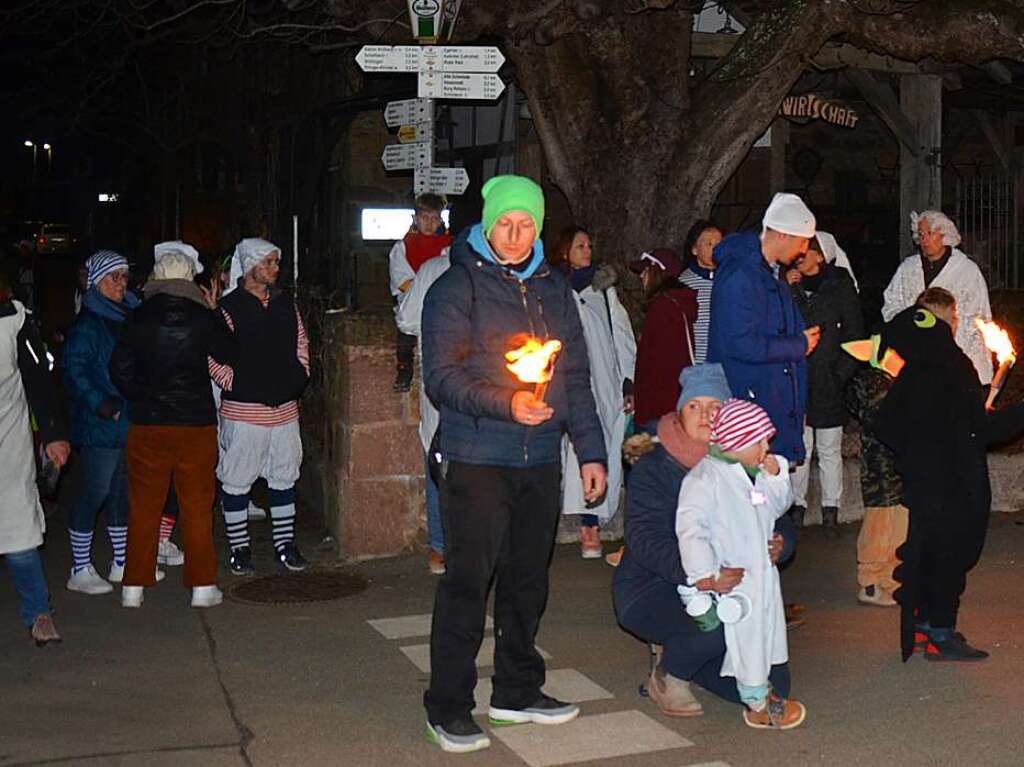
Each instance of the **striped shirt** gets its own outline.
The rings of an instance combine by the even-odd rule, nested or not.
[[[270,427],[283,425],[298,420],[299,416],[298,402],[293,400],[276,407],[259,403],[241,402],[222,398],[220,410],[221,417],[230,420],[239,421],[255,425]],[[309,343],[303,321],[297,307],[295,307],[297,326],[297,358],[309,375],[310,370]],[[231,367],[217,363],[213,358],[208,358],[209,371],[212,379],[222,390],[231,391],[233,383],[234,372]],[[234,332],[234,321],[222,307],[221,312],[230,330]],[[265,308],[269,302],[269,296],[260,299]]]
[[[714,272],[692,264],[679,276],[679,282],[697,292],[698,315],[694,330],[695,342],[694,357],[694,364],[701,364],[706,361],[710,323],[711,300]]]

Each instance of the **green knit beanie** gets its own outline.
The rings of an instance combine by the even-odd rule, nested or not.
[[[545,209],[543,191],[537,183],[526,177],[514,175],[500,175],[492,178],[483,185],[481,194],[484,200],[482,222],[485,236],[489,237],[496,222],[501,216],[511,211],[523,211],[529,214],[534,221],[538,238],[542,231]]]

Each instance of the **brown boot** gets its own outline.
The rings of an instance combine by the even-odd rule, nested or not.
[[[37,646],[41,647],[46,644],[51,643],[58,643],[62,641],[62,638],[58,632],[52,617],[48,612],[37,616],[30,630],[31,635]]]
[[[648,681],[648,693],[663,715],[674,717],[691,717],[703,714],[703,709],[701,704],[691,692],[689,683],[673,676],[664,671],[659,664],[652,673]]]

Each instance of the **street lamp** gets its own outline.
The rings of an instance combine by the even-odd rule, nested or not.
[[[52,152],[53,148],[51,144],[47,143],[43,143],[43,148],[47,154],[47,170],[48,174],[52,174]]]
[[[33,159],[33,177],[36,177],[38,147],[33,141],[29,140],[24,140],[23,145],[32,149]]]

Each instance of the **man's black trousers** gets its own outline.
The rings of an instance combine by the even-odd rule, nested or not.
[[[489,589],[495,581],[494,627],[495,647],[492,705],[515,710],[533,705],[539,698],[545,679],[545,664],[533,644],[548,597],[548,572],[560,507],[560,464],[550,464],[528,468],[511,468],[451,462],[441,485],[441,501],[446,545],[445,570],[436,590],[431,637],[431,680],[424,701],[430,723],[443,725],[472,713],[477,676],[475,660],[483,637]]]

